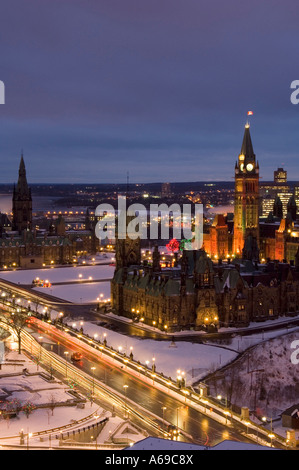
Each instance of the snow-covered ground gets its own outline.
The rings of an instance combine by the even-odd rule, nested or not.
[[[99,282],[79,284],[69,284],[53,286],[49,288],[34,288],[34,290],[54,296],[61,299],[75,303],[97,303],[99,298],[102,301],[110,299],[110,281]]]
[[[41,280],[48,281],[52,284],[50,287],[37,287],[36,290],[62,299],[76,303],[96,303],[98,298],[102,301],[110,299],[110,280],[113,276],[115,267],[108,265],[103,265],[85,266],[81,265],[79,266],[45,268],[47,269],[3,271],[0,274],[0,278],[19,284],[31,285],[32,281],[37,278]]]
[[[50,382],[46,381],[39,375],[27,375],[23,373],[23,369],[27,369],[30,374],[37,374],[37,370],[42,372],[42,368],[34,363],[25,356],[12,350],[6,353],[4,362],[0,370],[0,409],[13,408],[17,402],[20,406],[30,403],[31,411],[27,414],[23,411],[19,411],[16,417],[4,419],[0,415],[0,444],[4,450],[6,445],[15,446],[20,446],[19,433],[23,430],[25,437],[23,446],[28,447],[38,446],[48,448],[51,436],[51,446],[59,446],[59,441],[56,437],[61,429],[63,433],[92,425],[105,418],[109,418],[107,422],[97,437],[97,445],[111,443],[111,436],[115,439],[124,437],[124,427],[127,426],[125,421],[105,410],[97,403],[87,401],[84,407],[62,405],[73,398],[68,392],[72,389],[67,385],[57,380]],[[133,442],[144,439],[145,435],[137,431],[131,424],[130,427],[134,432],[125,436]],[[33,433],[46,432],[42,440]],[[43,408],[35,408],[37,405],[48,405]],[[28,441],[27,434],[31,434]]]
[[[295,403],[298,396],[298,366],[290,363],[291,352],[290,347],[291,341],[298,339],[298,327],[290,327],[288,318],[281,319],[249,326],[261,328],[281,322],[281,329],[241,336],[236,329],[221,329],[221,331],[230,331],[235,334],[230,339],[201,344],[178,340],[178,336],[187,332],[170,334],[169,341],[158,341],[127,336],[101,326],[95,322],[84,322],[82,330],[90,336],[97,335],[102,341],[106,335],[108,345],[129,355],[132,347],[134,358],[150,368],[155,363],[157,371],[173,379],[184,372],[188,386],[193,384],[207,375],[230,363],[242,352],[252,348],[249,354],[234,364],[218,381],[208,384],[213,387],[212,394],[226,396],[232,393],[232,402],[240,406],[249,406],[252,411],[259,406],[263,413],[275,415]],[[14,282],[31,283],[34,275],[42,278],[46,278],[51,282],[73,282],[73,284],[55,285],[48,288],[36,288],[56,297],[78,303],[96,302],[101,295],[103,300],[110,297],[110,281],[80,283],[91,276],[95,279],[110,279],[113,275],[114,267],[97,265],[39,270],[36,275],[31,271],[20,271],[2,272],[0,276]],[[201,335],[205,341],[205,333],[192,331],[188,333]],[[262,373],[251,372],[263,369]],[[154,329],[152,327],[143,325],[144,328]],[[172,336],[175,340],[175,344],[172,343]],[[276,423],[276,429],[281,424]],[[47,272],[47,278],[43,273]]]
[[[276,321],[263,322],[264,326],[268,325],[272,325],[272,327],[274,323],[279,323],[281,326],[281,328],[273,330],[266,331],[258,333],[259,332],[246,335],[242,335],[238,334],[238,329],[233,329],[234,333],[232,337],[227,339],[223,339],[218,341],[214,341],[213,344],[217,344],[230,348],[239,352],[242,352],[258,344],[278,337],[283,336],[289,333],[299,331],[299,327],[295,326],[293,327],[289,326],[289,320],[285,319],[279,319]],[[254,323],[250,323],[249,328],[253,328],[256,326],[261,328],[261,323],[256,324]],[[219,330],[221,333],[228,330],[224,328]]]
[[[96,265],[92,266],[82,266],[60,267],[55,267],[42,269],[24,270],[0,271],[0,278],[7,280],[16,284],[24,284],[31,285],[32,281],[37,278],[41,280],[47,280],[51,283],[61,283],[76,282],[92,280],[97,280],[112,279],[114,273],[115,267],[108,265]],[[44,288],[46,293],[50,288]]]
[[[199,379],[209,371],[214,370],[236,358],[236,352],[216,346],[182,341],[178,341],[173,344],[171,338],[167,341],[157,341],[150,339],[141,339],[138,337],[130,337],[125,335],[108,329],[98,325],[97,322],[78,322],[70,321],[68,324],[78,329],[83,327],[83,332],[92,337],[96,337],[102,341],[106,336],[107,345],[127,355],[132,351],[135,359],[146,365],[148,360],[148,367],[152,367],[155,362],[157,372],[161,372],[166,376],[175,379],[179,375],[178,370],[185,373],[188,385],[189,384]]]
[[[31,361],[24,355],[20,355],[15,351],[10,351],[6,355],[0,371],[1,402],[1,408],[5,406],[6,398],[11,403],[16,400],[23,404],[30,403],[37,405],[54,402],[58,403],[65,402],[72,397],[66,393],[70,388],[66,385],[58,381],[52,382],[48,382],[39,375],[29,376],[21,373],[25,367],[31,373],[36,373],[38,370],[36,364]],[[29,432],[37,432],[69,424],[71,419],[78,420],[88,416],[99,409],[99,405],[90,405],[84,409],[75,407],[55,407],[54,411],[50,413],[48,408],[33,410],[29,417],[26,417],[24,412],[20,412],[16,419],[4,420],[0,420],[0,437],[13,435],[17,435],[22,427],[25,431],[29,427]],[[8,374],[19,374],[21,375],[8,376]],[[43,371],[40,367],[38,371]]]
[[[287,333],[284,331],[273,333],[271,339],[258,342],[256,337],[256,346],[248,351],[241,359],[229,367],[225,374],[210,380],[209,384],[214,395],[220,394],[224,396],[228,396],[233,403],[239,406],[246,406],[260,414],[275,417],[279,416],[281,412],[294,404],[298,404],[299,391],[298,378],[299,364],[293,363],[292,356],[294,349],[292,346],[299,339],[298,327]]]

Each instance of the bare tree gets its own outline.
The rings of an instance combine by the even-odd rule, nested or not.
[[[16,310],[16,311],[11,313],[10,316],[9,320],[9,324],[12,328],[17,337],[18,341],[18,353],[21,354],[21,338],[22,332],[24,329],[27,323],[28,317],[28,315],[23,313],[20,311]]]
[[[53,416],[55,407],[56,407],[57,402],[56,401],[55,395],[53,394],[51,394],[49,405],[49,407],[52,413],[52,417]]]

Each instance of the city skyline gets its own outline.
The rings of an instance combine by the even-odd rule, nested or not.
[[[298,78],[295,58],[298,17],[295,0],[270,8],[270,2],[241,3],[231,0],[224,5],[218,1],[212,3],[189,0],[183,4],[176,1],[142,3],[133,1],[105,3],[91,2],[83,5],[79,2],[46,2],[36,9],[36,1],[21,2],[16,0],[5,7],[3,14],[2,37],[0,48],[2,63],[0,79],[5,83],[5,105],[1,106],[0,154],[5,164],[1,174],[0,183],[13,182],[21,150],[30,173],[30,183],[125,183],[128,170],[131,182],[188,181],[233,181],[232,163],[238,157],[247,111],[252,110],[251,125],[255,151],[261,166],[261,178],[270,180],[276,167],[285,167],[294,180],[299,180],[297,117],[299,108],[291,103],[291,82]]]
[[[201,463],[203,454],[197,450],[299,450],[299,336],[299,133],[297,127],[299,109],[298,38],[299,10],[296,0],[226,0],[125,0],[14,0],[2,3],[0,37],[0,244],[0,450],[95,450],[105,465],[180,465]]]

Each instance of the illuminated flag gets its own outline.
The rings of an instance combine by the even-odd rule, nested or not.
[[[249,111],[248,110],[247,115],[253,115],[253,111]]]

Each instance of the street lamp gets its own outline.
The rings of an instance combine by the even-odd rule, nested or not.
[[[272,415],[270,419],[269,417],[269,420],[271,424],[271,430],[269,434],[268,435],[271,440],[271,448],[272,446],[272,439],[276,436],[273,433],[273,424]],[[267,423],[268,419],[265,415],[264,417],[263,415],[262,420],[265,423]]]
[[[180,406],[176,408],[177,414],[177,437],[179,434],[179,430],[178,432],[179,426],[179,410],[185,407],[182,406]]]
[[[96,430],[96,434],[95,447],[97,451],[97,443],[98,435],[97,428]],[[97,425],[97,421],[99,417],[100,419],[100,416],[96,414],[95,416],[94,414],[94,419],[96,420],[96,429],[98,426]]]
[[[133,357],[133,348],[131,345],[130,350],[130,358],[132,361]]]
[[[124,390],[125,388],[125,419],[127,416],[127,390],[128,386],[126,383],[125,385],[123,385]]]
[[[275,436],[272,432],[268,435],[271,440],[271,442],[270,446],[272,447],[272,440]]]
[[[229,414],[230,414],[228,410],[225,410],[224,413],[226,417],[226,425],[227,423],[227,418]]]
[[[91,367],[92,373],[92,380],[93,378],[92,383],[92,395],[94,395],[94,372],[96,368],[97,367],[92,366],[94,367]]]
[[[32,436],[34,434],[30,433],[29,434],[29,429],[27,432],[27,450],[29,450],[29,440]]]
[[[184,379],[185,372],[180,370],[179,368],[177,371],[177,384],[179,388],[183,387],[185,384],[185,377]]]
[[[163,419],[163,432],[165,429],[165,425],[164,414],[167,408],[164,406],[162,407]]]
[[[42,342],[43,336],[39,336],[38,338],[40,341],[39,356],[39,362],[41,362],[42,346]]]
[[[204,399],[201,401],[204,403],[205,407],[205,414],[207,412],[207,408],[208,400]]]
[[[67,359],[69,352],[67,351],[64,352],[66,359],[66,379],[67,377]]]

